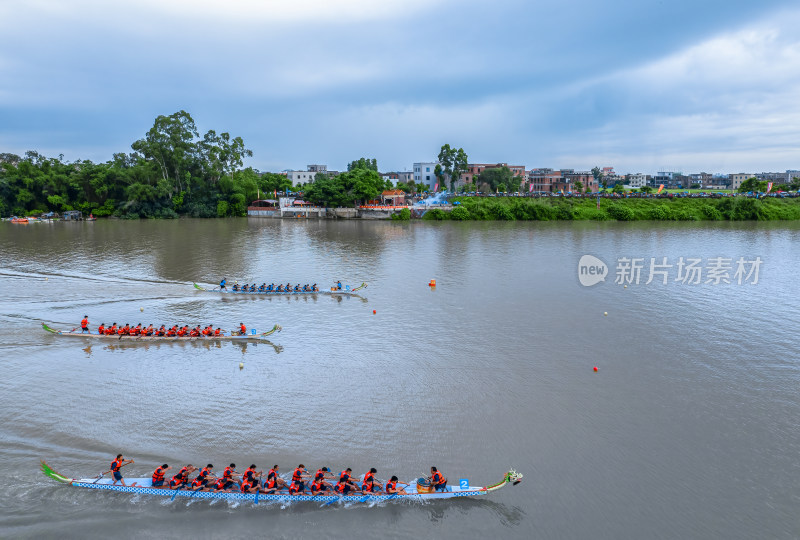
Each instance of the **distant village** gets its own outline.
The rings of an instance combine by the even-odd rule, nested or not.
[[[704,172],[684,174],[678,171],[661,171],[653,175],[639,173],[631,174],[617,174],[612,167],[604,167],[589,171],[577,171],[573,169],[534,168],[528,169],[522,165],[510,165],[506,163],[469,164],[466,172],[462,173],[454,186],[457,191],[474,191],[478,177],[488,169],[507,167],[520,184],[519,192],[553,193],[577,191],[576,186],[581,186],[581,191],[596,192],[604,187],[611,188],[618,184],[628,189],[635,189],[647,186],[657,189],[662,185],[667,189],[737,190],[745,180],[752,178],[776,184],[790,184],[800,178],[800,170],[790,170],[779,172],[712,174]],[[419,190],[422,185],[426,191],[436,191],[450,186],[449,178],[445,178],[446,186],[441,186],[434,172],[439,162],[420,162],[413,164],[413,171],[380,173],[382,177],[395,183],[414,184]],[[318,173],[336,176],[340,172],[328,170],[326,165],[307,165],[307,170],[288,170],[282,172],[296,185],[312,183]]]

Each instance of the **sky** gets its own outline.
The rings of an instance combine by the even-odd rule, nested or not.
[[[800,4],[795,0],[502,0],[484,1],[460,0],[136,0],[0,0],[0,151],[21,154],[28,150],[67,160],[107,161],[147,133],[157,116],[185,110],[194,118],[201,135],[210,129],[242,137],[253,154],[244,164],[263,171],[304,170],[308,164],[324,164],[337,171],[359,157],[376,158],[381,171],[409,171],[415,162],[435,161],[442,144],[464,148],[471,162],[588,170],[595,166],[613,166],[618,173],[670,171],[724,173],[800,170]]]

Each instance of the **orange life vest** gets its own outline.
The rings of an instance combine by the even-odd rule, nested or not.
[[[165,477],[165,470],[161,467],[157,467],[152,476],[152,481],[153,483],[161,481],[163,481]]]
[[[88,320],[89,319],[85,318],[81,320],[81,328],[84,329],[88,328]]]

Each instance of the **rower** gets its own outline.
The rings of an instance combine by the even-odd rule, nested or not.
[[[353,482],[351,477],[352,469],[348,467],[347,469],[343,471],[340,475],[339,481],[337,485],[337,492],[339,490],[338,485],[343,483],[349,487],[349,491],[360,491],[359,487]]]
[[[112,326],[105,329],[105,335],[115,335],[117,331],[117,324],[115,321]]]
[[[239,287],[238,283],[236,283],[232,286],[232,290],[235,292],[237,292],[239,291]]]
[[[252,285],[251,283],[249,290],[251,292],[255,292],[256,290],[256,286],[254,282]]]
[[[259,286],[258,291],[258,292],[262,293],[266,291],[266,285],[265,283],[261,283],[263,284]]]
[[[299,292],[300,290],[300,285],[299,283],[295,285],[293,290],[296,292]]]
[[[173,490],[178,489],[187,484],[188,480],[188,473],[179,472],[179,473],[173,476],[169,483],[169,488]]]
[[[282,284],[279,284],[277,287],[277,292],[283,292],[284,290],[284,288]]]
[[[166,471],[172,469],[166,463],[161,466],[156,468],[152,476],[152,481],[151,483],[153,487],[163,487],[165,475]]]
[[[401,495],[405,495],[408,493],[402,488],[397,488],[398,482],[398,476],[392,476],[390,480],[386,483],[385,490],[387,494],[394,495],[394,494]],[[409,485],[408,483],[403,485]]]
[[[132,329],[131,330],[131,335],[139,336],[141,334],[142,324],[140,323],[138,323],[138,325]]]
[[[98,328],[98,334],[100,335],[104,335],[105,327],[104,323],[101,323],[99,327]]]
[[[166,333],[166,336],[173,337],[177,337],[178,331],[177,325],[173,325]]]
[[[312,291],[316,291],[315,292],[319,290],[317,285],[315,282],[312,286]]]
[[[190,337],[197,337],[200,335],[199,324],[198,326],[190,331],[189,334]]]
[[[125,465],[133,462],[133,460],[124,460],[123,454],[118,454],[115,460],[111,462],[110,470],[113,474],[114,482],[113,480],[112,485],[116,484],[117,480],[121,482],[122,486],[126,486],[126,485],[120,471],[121,467]]]
[[[162,324],[156,333],[157,336],[161,337],[165,336],[167,331],[165,325]]]
[[[267,477],[268,484],[267,487],[269,487],[269,481],[272,481],[275,488],[277,489],[286,488],[287,486],[285,481],[278,474],[279,467],[276,463],[268,472]]]
[[[252,464],[242,475],[242,484],[241,488],[243,493],[247,493],[252,492],[253,489],[259,489],[259,483],[257,477],[261,476],[261,472],[256,473],[256,465]],[[246,484],[248,487],[244,488]]]
[[[217,327],[214,332],[214,337],[219,337],[221,334],[221,329],[218,327]]]
[[[235,482],[234,474],[236,473],[235,469],[235,465],[236,464],[232,463],[224,469],[223,474],[215,486],[215,490],[226,490],[234,486]]]
[[[342,290],[342,286],[341,281],[337,281],[336,285],[338,290]]]
[[[213,327],[212,325],[208,325],[207,327],[202,330],[202,335],[207,337],[213,334]]]
[[[285,290],[286,292],[290,292],[292,291],[292,287],[290,283],[287,282],[286,287],[285,285]]]
[[[434,487],[436,491],[447,491],[447,479],[441,474],[436,467],[431,467],[431,483]]]
[[[213,465],[210,463],[199,472],[197,477],[192,481],[191,487],[192,491],[199,491],[203,490],[207,488],[209,482],[213,476],[212,473]]]
[[[247,330],[245,325],[244,324],[240,322],[240,328],[239,335],[243,335],[242,336],[246,335]]]
[[[340,478],[335,487],[335,491],[337,491],[341,496],[345,496],[349,493],[358,489],[358,488],[353,486],[352,482],[346,481]]]
[[[297,468],[293,472],[291,484],[289,488],[290,494],[293,494],[293,487],[294,489],[294,493],[305,493],[305,481],[309,476],[305,469],[304,464],[299,464]]]
[[[89,326],[88,315],[84,315],[84,317],[81,321],[81,324],[80,322],[82,332],[80,333],[89,333]]]
[[[314,477],[314,481],[322,480],[327,479],[331,479],[335,478],[328,467],[322,467],[315,473]]]
[[[270,292],[274,291],[275,287],[274,283],[272,283],[268,286],[267,291]]]
[[[316,495],[323,494],[327,491],[333,490],[333,486],[329,483],[321,479],[315,479],[312,483],[310,487],[312,495]]]
[[[152,324],[148,324],[150,325],[145,329],[144,334],[147,336],[153,336],[155,331],[153,326]]]
[[[128,323],[123,327],[121,327],[117,330],[117,334],[121,336],[124,335],[128,335],[130,332],[130,327]]]
[[[305,284],[302,289],[303,292],[308,292],[310,289],[308,284]]]
[[[226,282],[227,284],[226,278],[222,277],[224,278],[220,281],[220,285],[219,286],[220,290],[227,290],[226,287]]]
[[[371,493],[376,491],[376,486],[382,489],[383,485],[375,480],[374,475],[378,471],[373,467],[365,474],[362,483],[362,493]]]

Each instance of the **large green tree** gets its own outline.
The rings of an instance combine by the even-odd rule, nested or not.
[[[452,148],[449,144],[445,144],[441,148],[440,152],[438,156],[438,160],[442,167],[442,171],[450,180],[450,189],[453,190],[455,185],[461,174],[467,171],[468,165],[468,157],[463,148]]]

